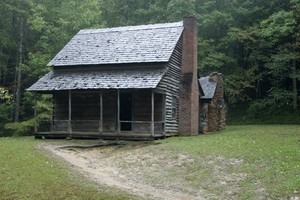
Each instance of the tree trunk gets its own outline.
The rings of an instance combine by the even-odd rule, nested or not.
[[[1,85],[3,74],[3,70],[1,66],[1,61],[0,64],[0,83]],[[0,44],[0,56],[2,56],[3,48]],[[4,82],[2,85],[4,86]]]
[[[22,58],[23,54],[23,20],[24,19],[20,18],[20,35],[19,52],[19,59],[17,68],[16,72],[17,76],[16,81],[16,91],[15,108],[15,113],[14,122],[18,122],[19,120],[20,111],[20,107],[21,89],[21,78],[22,72],[21,68],[23,57]]]
[[[296,60],[293,61],[293,66],[292,71],[293,69],[293,75],[294,75],[292,80],[293,82],[293,110],[296,111],[297,111],[298,104],[297,100],[298,101],[297,87],[297,83],[296,72],[297,72],[296,65]]]

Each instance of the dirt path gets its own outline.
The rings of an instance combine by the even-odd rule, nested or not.
[[[63,142],[56,142],[45,141],[39,147],[49,151],[67,161],[80,172],[90,179],[99,183],[118,188],[146,199],[163,199],[167,200],[186,199],[190,200],[199,199],[208,199],[215,198],[230,199],[233,193],[238,192],[238,188],[233,187],[228,192],[227,196],[217,196],[206,191],[200,183],[204,181],[202,179],[207,173],[213,173],[218,174],[219,180],[204,180],[212,186],[216,188],[241,181],[245,178],[245,174],[222,174],[221,170],[213,166],[219,166],[218,162],[222,164],[222,169],[226,170],[226,164],[230,167],[239,165],[241,161],[237,160],[228,160],[224,161],[220,158],[213,159],[207,158],[193,158],[186,155],[173,153],[162,145],[157,145],[140,142],[130,143],[126,145],[103,146],[93,147],[95,144],[89,144],[91,148],[83,148],[87,146],[79,146],[80,148],[73,144],[67,144]],[[212,168],[211,172],[202,169]],[[204,162],[206,166],[203,166]]]
[[[148,180],[152,178],[147,178],[147,174],[152,176],[155,173],[159,173],[154,169],[164,166],[155,166],[156,164],[148,166],[149,162],[155,163],[154,160],[159,160],[164,161],[162,157],[158,156],[157,158],[150,152],[145,153],[145,147],[137,146],[130,151],[126,148],[113,146],[98,147],[92,148],[75,148],[77,147],[66,148],[65,144],[49,142],[45,142],[39,147],[45,149],[69,162],[72,166],[78,169],[85,176],[92,180],[105,185],[112,186],[147,199],[164,199],[168,200],[197,199],[203,199],[200,194],[196,196],[188,194],[170,187],[170,183],[164,182],[164,177],[156,177],[161,179],[161,184],[154,180]]]

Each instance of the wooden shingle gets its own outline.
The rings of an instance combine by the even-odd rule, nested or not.
[[[27,90],[29,91],[52,91],[65,90],[88,89],[140,89],[155,88],[158,84],[162,78],[166,71],[166,68],[145,68],[137,70],[136,69],[132,69],[122,70],[124,69],[103,70],[73,71],[55,71],[50,72],[40,79]]]
[[[150,25],[132,26],[112,28],[80,30],[63,49],[49,62],[48,66],[64,66],[106,64],[138,63],[168,62],[175,47],[183,31],[183,22],[175,22],[177,23],[154,24]]]

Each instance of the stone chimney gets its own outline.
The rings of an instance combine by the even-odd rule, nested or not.
[[[207,130],[211,132],[213,131],[217,131],[224,130],[226,125],[226,104],[224,98],[224,90],[223,75],[220,73],[211,73],[209,81],[213,81],[217,83],[216,88],[213,99],[212,99],[211,103],[208,104],[207,123]]]
[[[197,20],[193,17],[185,17],[183,20],[184,31],[183,32],[182,62],[182,71],[180,80],[179,103],[179,135],[181,136],[198,135],[199,111],[199,88],[197,72],[197,46],[198,42],[197,35]]]

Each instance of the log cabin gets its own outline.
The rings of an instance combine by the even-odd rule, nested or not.
[[[197,72],[197,23],[194,17],[185,17],[183,21],[172,23],[156,24],[110,28],[80,30],[48,64],[53,70],[41,78],[27,90],[32,92],[52,94],[53,98],[53,115],[49,131],[39,131],[38,125],[35,129],[35,137],[84,138],[146,138],[151,139],[177,135],[182,136],[198,135],[199,131],[199,99],[200,91]]]

